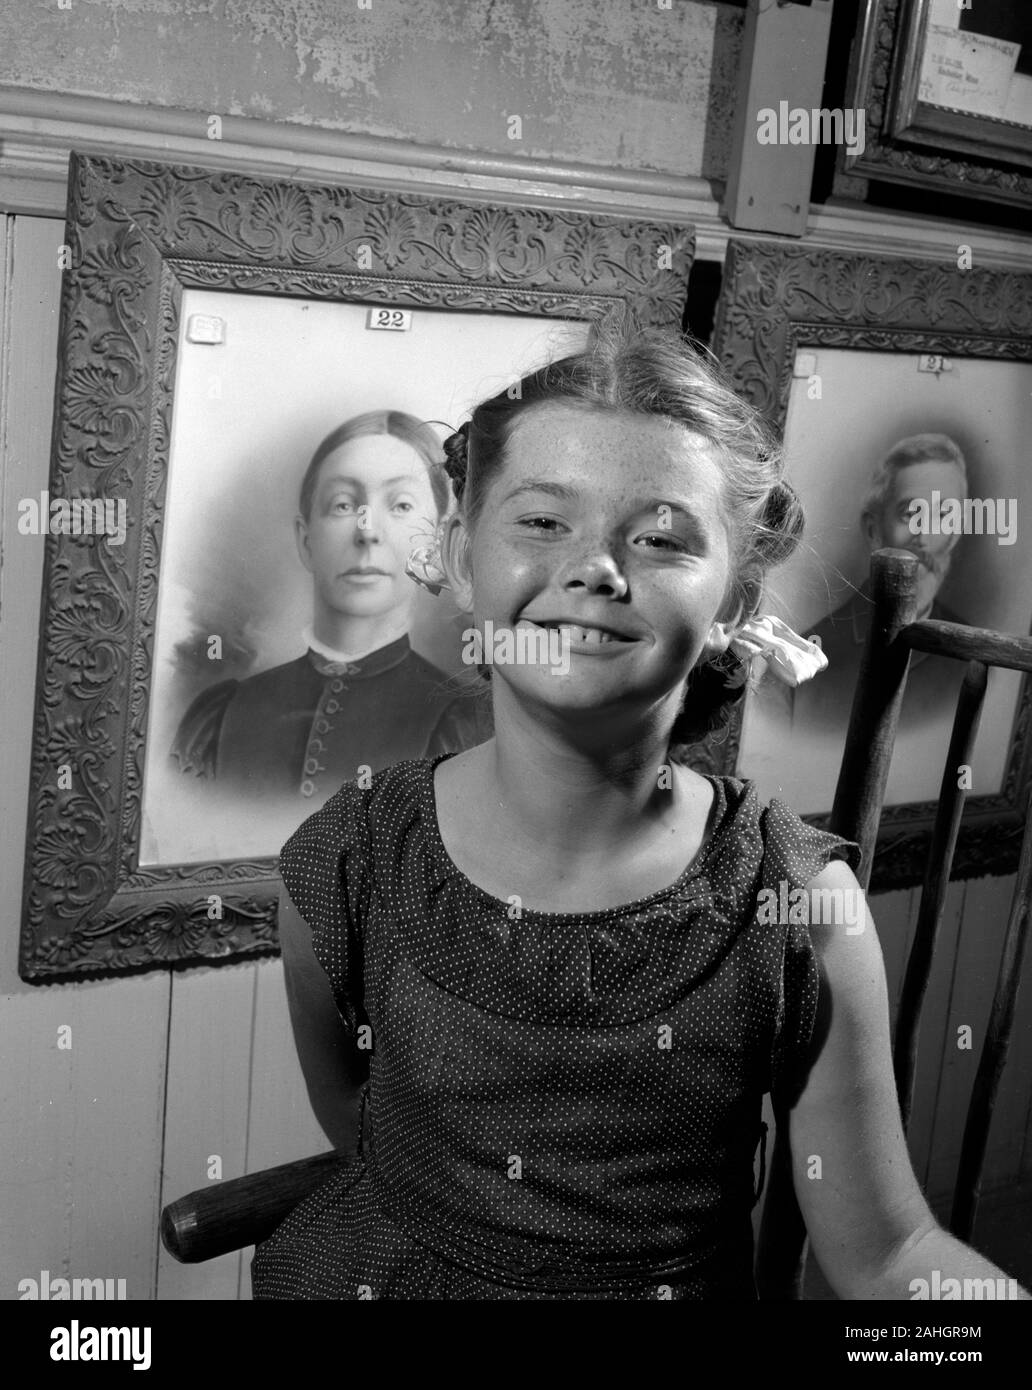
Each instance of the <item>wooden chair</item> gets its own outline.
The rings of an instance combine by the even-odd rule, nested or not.
[[[947,758],[915,936],[908,963],[896,1031],[894,1062],[904,1124],[910,1113],[919,1020],[966,794],[959,786],[955,768],[970,761],[990,665],[1032,672],[1032,640],[947,622],[915,621],[918,562],[909,552],[885,550],[872,557],[873,617],[853,703],[830,824],[833,831],[860,844],[863,855],[858,877],[865,891],[868,885],[884,795],[911,651],[919,650],[968,661]],[[331,1152],[202,1189],[167,1206],[161,1216],[161,1235],[166,1248],[181,1262],[199,1262],[262,1241],[345,1157]],[[1008,1046],[1028,924],[1032,870],[1032,832],[1025,830],[1015,896],[1007,926],[1000,972],[967,1119],[950,1228],[959,1238],[971,1238],[991,1110]],[[757,1280],[762,1298],[801,1298],[806,1232],[792,1186],[785,1135],[779,1135],[774,1145],[757,1253]]]
[[[872,620],[855,692],[828,829],[858,843],[863,853],[857,880],[867,891],[911,651],[922,651],[967,662],[945,763],[913,942],[907,963],[894,1040],[893,1061],[904,1130],[910,1118],[920,1019],[966,796],[956,771],[970,764],[990,666],[1032,672],[1032,638],[934,620],[915,621],[919,564],[915,556],[903,550],[880,550],[871,557]],[[1032,874],[1032,834],[1027,809],[1015,891],[1005,933],[1001,963],[966,1120],[948,1230],[960,1239],[970,1241],[976,1213],[990,1117],[1009,1043],[1029,921]],[[792,1185],[786,1135],[776,1137],[757,1253],[757,1282],[763,1299],[800,1299],[807,1236]]]

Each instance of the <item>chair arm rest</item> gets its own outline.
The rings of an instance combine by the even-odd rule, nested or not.
[[[359,1161],[358,1157],[333,1151],[199,1189],[166,1206],[161,1214],[160,1231],[164,1246],[180,1263],[198,1263],[266,1240],[286,1216],[340,1165]]]

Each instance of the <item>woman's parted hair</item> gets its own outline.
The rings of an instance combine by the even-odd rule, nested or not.
[[[387,410],[367,412],[350,418],[330,432],[318,446],[307,468],[300,487],[299,510],[305,522],[309,522],[320,469],[329,455],[354,439],[370,435],[390,435],[410,445],[423,460],[427,468],[439,520],[450,506],[449,481],[445,468],[445,457],[442,445],[429,425],[403,411]]]
[[[714,446],[723,476],[725,511],[732,543],[732,604],[741,602],[743,622],[757,613],[767,569],[792,555],[804,530],[802,508],[794,491],[783,479],[783,459],[776,437],[755,409],[736,393],[719,363],[706,348],[681,335],[654,329],[631,331],[599,326],[584,351],[551,362],[476,407],[468,424],[445,441],[446,466],[467,527],[473,531],[483,510],[490,483],[504,466],[506,445],[524,411],[549,402],[578,402],[601,410],[661,417],[681,425]],[[694,668],[686,683],[685,706],[672,731],[671,745],[693,744],[724,725],[746,686],[734,679],[741,667],[736,657],[728,653]]]

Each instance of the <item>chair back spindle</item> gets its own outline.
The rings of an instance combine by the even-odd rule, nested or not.
[[[959,769],[971,766],[974,744],[987,685],[988,669],[984,662],[970,661],[963,680],[942,781],[912,946],[907,963],[896,1025],[894,1048],[894,1070],[904,1132],[909,1124],[916,1070],[918,1027],[933,960],[938,931],[942,917],[965,800],[965,785]]]
[[[973,1231],[981,1189],[981,1177],[993,1108],[1009,1045],[1028,931],[1032,896],[1032,821],[1027,802],[1025,826],[1015,892],[1006,928],[999,972],[965,1126],[950,1221],[950,1231],[960,1239],[969,1241]]]
[[[908,552],[886,549],[875,554],[871,572],[873,605],[868,638],[861,661],[828,829],[859,844],[863,856],[857,877],[864,891],[868,888],[887,781],[909,664],[910,650],[897,640],[901,631],[913,621],[917,607],[918,560]]]

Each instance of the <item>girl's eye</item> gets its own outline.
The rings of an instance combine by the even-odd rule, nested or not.
[[[414,505],[412,502],[405,500],[399,500],[394,505],[394,510],[403,509],[410,511],[414,509]]]
[[[639,538],[646,543],[658,543],[660,548],[664,548],[676,549],[680,548],[680,542],[674,537],[668,533],[651,533]],[[649,544],[648,548],[652,548],[652,544]]]
[[[676,537],[668,533],[651,533],[639,538],[645,542],[645,548],[651,548],[677,550],[682,549],[682,542]],[[535,531],[555,534],[558,528],[562,523],[555,518],[546,516],[533,516],[520,519],[518,524]]]

